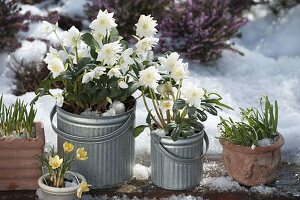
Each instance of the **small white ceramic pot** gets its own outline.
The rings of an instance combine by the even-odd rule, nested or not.
[[[38,181],[38,184],[40,188],[37,191],[37,195],[39,198],[39,200],[77,200],[77,190],[79,186],[79,183],[84,182],[86,182],[86,178],[81,175],[77,173],[70,172],[66,172],[73,175],[76,175],[79,181],[78,185],[73,186],[64,188],[60,188],[54,187],[49,186],[44,183],[45,178],[49,176],[49,173],[46,174],[40,177]]]

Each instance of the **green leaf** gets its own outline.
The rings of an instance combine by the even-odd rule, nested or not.
[[[173,111],[179,110],[183,109],[186,105],[186,101],[182,99],[178,99],[174,102],[173,107]]]
[[[118,40],[119,40],[119,33],[117,29],[118,28],[112,28],[110,32],[109,41],[109,43],[114,42]]]
[[[180,130],[178,126],[176,128],[175,127],[171,133],[171,137],[173,141],[177,141],[180,135]]]
[[[201,105],[202,109],[203,109],[213,115],[217,115],[217,111],[211,104],[205,103],[201,103]]]
[[[149,126],[145,125],[141,125],[139,126],[138,126],[134,128],[134,132],[133,133],[134,137],[138,137],[144,130],[144,129]]]
[[[201,121],[203,122],[207,120],[207,116],[206,113],[199,109],[197,109],[197,118]]]
[[[138,83],[134,83],[130,85],[129,86],[126,91],[126,95],[129,96],[130,96],[139,88],[139,84]]]
[[[91,62],[91,58],[86,58],[88,57],[80,59],[77,65],[77,68],[80,70],[81,69]]]
[[[100,45],[98,43],[90,33],[86,33],[82,35],[81,38],[91,49],[90,48],[90,53],[92,57],[92,58],[97,59],[97,55],[99,54],[96,53],[96,49],[100,49]]]
[[[189,108],[188,106],[187,113],[188,111],[188,115],[190,118],[194,118],[197,117],[197,110],[194,106],[190,106]]]

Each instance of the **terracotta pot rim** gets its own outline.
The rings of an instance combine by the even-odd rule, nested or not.
[[[0,149],[18,149],[23,147],[26,146],[26,148],[31,149],[32,149],[46,145],[45,144],[45,139],[44,126],[42,122],[40,121],[36,121],[38,122],[33,122],[35,123],[36,133],[36,137],[34,138],[20,138],[8,139],[0,138]]]
[[[257,154],[267,152],[271,152],[282,147],[285,141],[284,140],[284,136],[283,138],[282,134],[278,133],[279,137],[277,141],[273,144],[269,146],[256,147],[256,148],[252,150],[251,147],[247,146],[237,145],[232,143],[228,141],[223,139],[219,139],[220,144],[225,148],[230,149],[234,151],[250,154]]]

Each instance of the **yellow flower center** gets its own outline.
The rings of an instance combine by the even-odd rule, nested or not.
[[[104,19],[100,19],[99,21],[99,25],[102,26],[106,26],[107,25],[107,21]]]
[[[59,66],[57,64],[53,64],[52,67],[52,71],[55,72],[59,72],[60,70]]]
[[[148,27],[148,24],[143,24],[143,26],[142,26],[144,30],[148,29],[149,25]]]
[[[60,164],[58,162],[54,162],[53,165],[53,167],[58,168]]]

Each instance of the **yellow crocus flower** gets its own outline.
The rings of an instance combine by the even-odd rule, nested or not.
[[[73,151],[74,147],[74,145],[70,143],[66,142],[63,144],[64,151],[65,153],[69,153]]]
[[[89,187],[92,186],[86,183],[88,182],[82,182],[81,184],[80,182],[79,188],[77,190],[77,197],[80,198],[81,198],[83,192],[88,192],[89,191]]]
[[[58,155],[53,156],[55,157],[49,157],[49,165],[53,168],[51,169],[56,169],[60,167],[63,162],[63,159],[60,159]]]
[[[88,158],[87,155],[87,151],[84,150],[84,147],[80,147],[82,148],[78,148],[76,152],[77,154],[76,153],[76,158],[79,160],[86,160]]]

